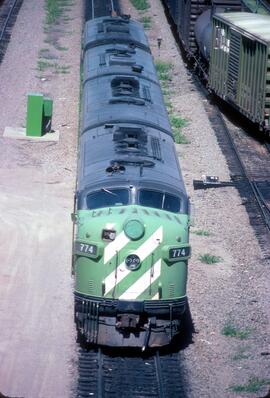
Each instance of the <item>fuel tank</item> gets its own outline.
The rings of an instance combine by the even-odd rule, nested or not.
[[[212,33],[211,14],[211,10],[209,9],[201,14],[198,18],[195,25],[195,35],[199,50],[202,56],[208,61],[210,60],[210,53],[211,43]]]

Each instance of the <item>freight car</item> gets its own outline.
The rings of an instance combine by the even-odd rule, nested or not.
[[[88,343],[109,346],[157,347],[169,344],[174,336],[179,334],[181,319],[186,307],[187,262],[190,256],[189,233],[189,203],[175,150],[174,141],[162,95],[146,36],[141,25],[127,17],[102,17],[87,22],[85,27],[82,119],[79,143],[79,153],[76,204],[74,219],[76,229],[73,250],[73,271],[75,275],[75,320],[79,336]]]
[[[214,0],[210,2],[206,0],[165,0],[176,26],[178,33],[188,57],[195,59],[195,65],[199,68],[207,82],[209,90],[230,104],[262,130],[270,135],[270,16],[241,12],[241,3],[237,0]]]

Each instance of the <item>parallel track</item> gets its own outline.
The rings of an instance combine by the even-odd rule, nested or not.
[[[1,4],[0,11],[0,62],[1,62],[4,56],[8,43],[10,39],[11,33],[12,28],[15,23],[17,16],[18,13],[23,2],[23,0],[6,0]]]
[[[218,107],[206,103],[205,107],[217,137],[220,146],[228,162],[229,167],[232,179],[242,198],[250,218],[250,222],[254,229],[265,259],[270,260],[270,153],[262,143],[252,137],[252,135],[238,127],[228,127]]]
[[[185,398],[187,397],[185,390],[183,376],[180,369],[179,353],[165,355],[161,355],[157,352],[151,356],[147,357],[137,356],[109,354],[100,349],[88,351],[81,349],[79,357],[79,373],[77,398],[85,398],[91,396],[101,398],[124,398],[128,397],[137,398],[166,398],[170,397]]]

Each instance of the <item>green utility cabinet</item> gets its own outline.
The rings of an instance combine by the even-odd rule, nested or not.
[[[40,137],[46,133],[51,131],[51,125],[53,109],[53,102],[51,98],[47,98],[40,94],[36,93],[28,94],[27,107],[26,135],[29,136]]]
[[[270,132],[270,16],[247,13],[229,13],[217,14],[213,16],[213,25],[212,44],[209,79],[209,88],[226,101],[230,103],[249,119],[256,123],[264,129]]]

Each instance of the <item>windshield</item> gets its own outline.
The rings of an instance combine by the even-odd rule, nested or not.
[[[156,191],[148,190],[143,189],[139,191],[139,204],[143,206],[157,208],[176,213],[180,212],[180,207],[181,203],[179,198],[173,195],[166,193]]]
[[[102,190],[88,194],[86,200],[88,210],[89,209],[94,209],[106,207],[117,206],[121,206],[128,205],[129,203],[129,193],[128,189],[107,189],[103,188]]]

